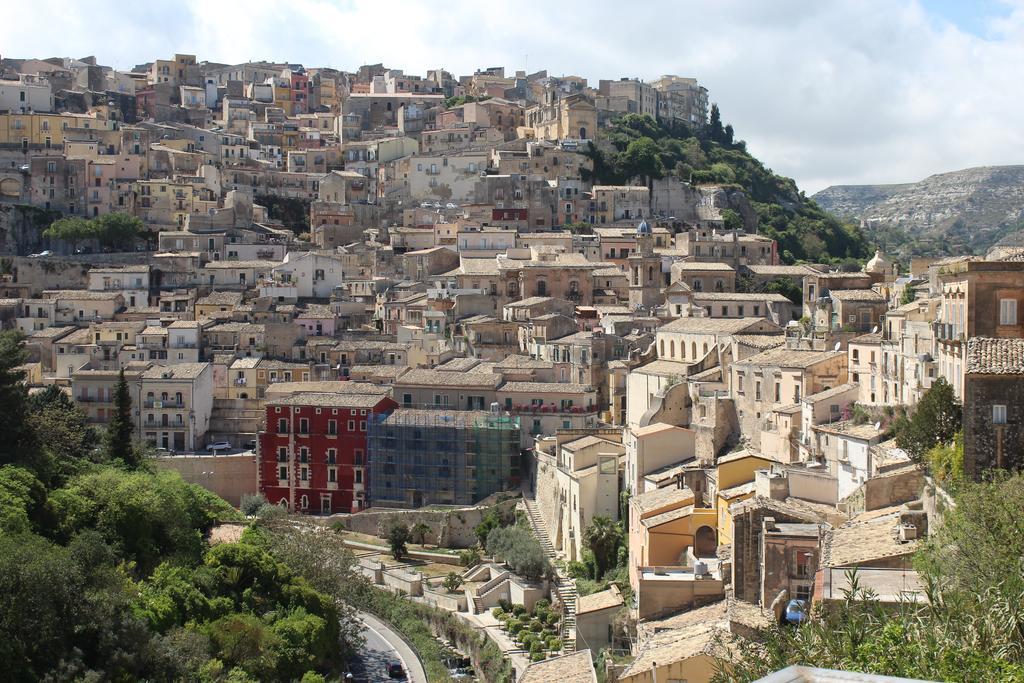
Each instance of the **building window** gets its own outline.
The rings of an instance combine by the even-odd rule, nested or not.
[[[309,434],[309,422],[308,418],[300,418],[299,431],[302,434]]]
[[[331,465],[336,464],[337,458],[337,453],[336,449],[332,448],[327,450],[327,463]]]
[[[280,466],[279,469],[279,480],[284,480],[285,482],[288,478],[288,468],[285,466]]]
[[[992,407],[992,419],[994,424],[1006,424],[1007,420],[1006,404],[994,404]]]
[[[811,553],[804,550],[795,550],[795,560],[796,574],[797,578],[810,578],[810,565]]]
[[[287,419],[283,418],[279,420],[278,429],[278,433],[283,434],[287,434],[289,430],[288,427],[288,423]]]
[[[355,421],[353,420],[348,420],[347,425],[347,431],[352,432],[355,430]]]
[[[287,447],[278,447],[278,462],[287,462],[288,454]]]
[[[300,462],[305,463],[309,462],[309,449],[306,447],[301,447],[299,455],[300,455]]]
[[[1000,299],[1000,325],[1017,325],[1017,300],[1013,299]]]
[[[354,475],[354,483],[361,484],[363,480],[363,474],[362,470],[355,470]]]
[[[337,483],[337,469],[334,467],[330,467],[328,470],[328,482],[333,483]]]
[[[328,435],[337,435],[337,420],[328,420]]]
[[[363,465],[363,453],[362,449],[354,449],[354,465]]]

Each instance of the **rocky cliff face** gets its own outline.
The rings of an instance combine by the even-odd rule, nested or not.
[[[1024,166],[981,167],[934,175],[914,184],[833,186],[814,194],[813,199],[823,208],[840,217],[861,220],[870,228],[900,228],[920,243],[944,247],[944,251],[968,249],[978,252],[983,251],[996,242],[1024,229]]]

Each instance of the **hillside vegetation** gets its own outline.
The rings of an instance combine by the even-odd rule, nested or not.
[[[854,185],[832,186],[812,196],[822,207],[838,216],[866,222],[868,235],[890,254],[898,257],[981,253],[1004,239],[1018,245],[1024,238],[1024,166],[998,166],[973,168],[933,175],[914,183],[886,185]]]
[[[792,179],[777,175],[749,153],[744,142],[735,140],[731,125],[722,126],[717,106],[713,106],[709,125],[697,135],[682,125],[661,124],[647,115],[628,114],[619,120],[585,151],[593,163],[592,179],[599,184],[647,183],[671,175],[695,185],[712,184],[742,189],[758,214],[758,232],[778,241],[780,255],[787,264],[802,261],[831,263],[856,262],[869,256],[869,244],[856,224],[840,221],[823,210],[800,190]]]

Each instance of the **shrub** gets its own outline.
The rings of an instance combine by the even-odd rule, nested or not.
[[[518,617],[525,615],[528,612],[525,606],[521,604],[517,604],[512,606],[512,612]]]
[[[513,618],[506,621],[505,624],[507,630],[509,634],[514,635],[518,633],[522,628],[522,624],[517,618]]]
[[[546,655],[542,652],[538,653],[531,653],[530,658],[531,662],[537,662],[542,661],[546,659]]]
[[[534,606],[534,610],[549,610],[551,606],[550,600],[544,598],[537,601]]]
[[[255,516],[263,506],[268,504],[266,497],[262,494],[258,493],[256,494],[245,494],[241,496],[240,505],[239,510],[246,516]]]
[[[557,637],[552,637],[547,639],[547,648],[552,651],[556,651],[560,650],[562,645],[561,640]]]
[[[533,619],[530,623],[530,628],[533,632],[538,633],[543,630],[544,626],[539,620]]]
[[[499,599],[498,604],[500,609],[507,613],[513,612],[513,607],[512,603],[508,600],[504,599]]]
[[[556,625],[559,621],[560,618],[558,614],[554,612],[551,612],[547,614],[545,621],[547,625],[552,626]]]
[[[545,644],[539,641],[536,641],[531,644],[529,649],[531,654],[536,653],[543,653],[545,650]]]
[[[566,566],[566,571],[569,577],[579,579],[589,579],[591,575],[590,569],[583,562],[577,561],[569,561]]]
[[[539,543],[526,529],[514,526],[494,528],[488,535],[486,547],[488,553],[505,562],[513,572],[528,579],[538,580],[551,574],[552,570],[550,563]]]
[[[461,575],[454,572],[450,572],[445,578],[443,582],[443,587],[449,592],[455,592],[463,585],[464,581]]]
[[[492,616],[497,619],[502,620],[507,619],[507,613],[500,607],[496,607],[492,609]]]
[[[461,566],[469,567],[473,567],[479,564],[482,558],[478,550],[474,548],[459,552],[458,557]]]
[[[521,638],[520,642],[524,649],[528,650],[532,649],[534,645],[538,644],[537,638],[532,634],[528,633]]]

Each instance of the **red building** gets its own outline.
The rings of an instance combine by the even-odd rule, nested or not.
[[[260,434],[260,490],[272,504],[287,504],[291,510],[317,513],[354,512],[365,506],[367,486],[367,425],[371,415],[391,412],[398,404],[378,391],[373,393],[297,393],[268,400],[266,408],[266,427]]]

